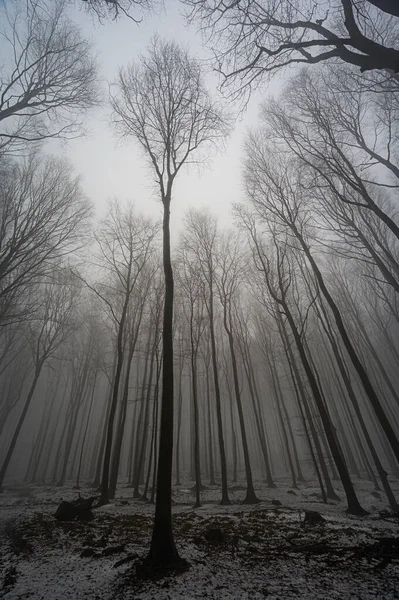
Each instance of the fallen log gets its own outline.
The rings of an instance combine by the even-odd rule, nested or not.
[[[55,519],[61,521],[84,520],[91,521],[94,517],[91,509],[96,498],[92,497],[85,499],[79,497],[77,500],[70,502],[63,500],[58,507],[54,515]]]

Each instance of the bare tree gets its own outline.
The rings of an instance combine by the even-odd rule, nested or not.
[[[224,237],[220,245],[217,259],[218,265],[218,275],[217,284],[219,297],[223,310],[223,325],[227,336],[233,376],[234,391],[239,419],[242,443],[247,484],[246,496],[243,502],[247,504],[253,504],[259,502],[254,489],[246,428],[239,382],[236,342],[236,335],[235,330],[239,328],[236,323],[236,314],[239,295],[238,290],[246,268],[242,247],[237,242],[236,235],[230,231]]]
[[[110,17],[116,20],[120,15],[125,16],[131,19],[136,23],[140,23],[145,13],[154,8],[159,4],[163,4],[158,0],[69,0],[79,6],[82,2],[86,10],[96,15],[101,20]]]
[[[172,564],[180,561],[173,537],[171,507],[171,483],[173,455],[173,406],[174,402],[173,361],[173,306],[174,286],[170,247],[170,209],[174,182],[183,165],[199,161],[205,155],[198,150],[204,151],[226,135],[226,123],[221,112],[213,102],[203,83],[203,74],[200,65],[176,44],[155,38],[150,46],[146,57],[142,57],[139,65],[132,64],[119,72],[118,80],[112,90],[111,97],[115,125],[123,136],[135,138],[141,146],[155,174],[163,207],[163,261],[165,280],[165,297],[163,327],[163,359],[160,443],[162,450],[159,454],[155,520],[148,562],[153,565],[162,564]]]
[[[273,234],[271,246],[266,249],[259,238],[254,221],[249,218],[246,222],[253,247],[254,257],[259,269],[264,277],[268,293],[276,305],[276,309],[282,311],[287,321],[295,342],[296,348],[304,368],[318,411],[320,415],[331,452],[345,490],[348,504],[348,512],[360,515],[366,514],[358,501],[340,445],[335,434],[328,408],[324,400],[321,387],[314,369],[308,356],[302,336],[303,330],[303,324],[298,324],[291,306],[290,297],[295,276],[294,268],[288,258],[289,254],[287,240],[279,241]]]
[[[31,156],[21,163],[8,163],[0,174],[0,322],[1,325],[28,315],[31,310],[32,294],[34,287],[53,272],[59,262],[77,250],[85,241],[91,214],[91,206],[82,191],[78,178],[74,177],[70,165],[62,159],[41,156],[37,154]]]
[[[226,506],[230,503],[228,495],[227,478],[227,468],[221,404],[220,381],[215,330],[215,305],[216,279],[216,260],[218,241],[218,231],[216,219],[210,214],[202,210],[197,211],[191,210],[187,215],[185,222],[184,242],[187,250],[198,265],[204,282],[204,295],[209,323],[209,331],[215,398],[220,459],[221,464],[222,494],[221,504]]]
[[[160,228],[150,220],[135,212],[134,207],[131,205],[124,209],[115,200],[110,206],[107,217],[103,220],[99,232],[96,236],[98,250],[94,265],[101,269],[101,273],[106,276],[100,283],[92,285],[79,274],[76,274],[99,298],[108,312],[115,329],[117,355],[107,427],[103,464],[100,502],[106,505],[109,501],[109,482],[111,457],[114,429],[114,424],[124,361],[126,352],[126,333],[128,322],[129,308],[132,302],[134,290],[154,248],[154,240]]]
[[[286,157],[279,153],[275,147],[271,149],[262,137],[254,137],[249,140],[246,170],[247,193],[260,219],[274,222],[278,231],[285,231],[289,238],[296,240],[296,249],[303,253],[312,270],[318,286],[332,313],[334,321],[343,343],[362,384],[363,388],[384,431],[395,455],[399,460],[399,441],[396,433],[387,415],[380,398],[373,384],[349,334],[338,305],[328,287],[311,247],[310,230],[310,215],[307,209],[305,186],[301,186],[301,175],[293,170],[293,166]]]
[[[3,63],[0,72],[0,152],[14,153],[24,149],[29,144],[53,137],[74,138],[82,132],[82,117],[88,109],[98,103],[99,93],[96,83],[96,64],[89,43],[82,36],[78,27],[67,18],[66,11],[68,3],[64,0],[45,2],[38,0],[28,2],[18,1],[10,3],[2,3],[0,10],[0,34],[4,47]]]
[[[72,285],[71,280],[67,273],[61,272],[53,282],[45,284],[44,289],[38,290],[41,295],[36,314],[34,314],[29,326],[29,341],[33,355],[34,373],[26,399],[0,471],[0,486],[2,485],[22,427],[44,365],[77,326],[77,322],[74,317],[77,295],[76,286]]]
[[[363,214],[373,212],[399,240],[399,227],[396,221],[393,205],[394,196],[390,188],[395,189],[398,184],[397,149],[397,134],[398,112],[392,106],[388,112],[372,105],[367,92],[358,91],[357,83],[353,83],[355,91],[348,91],[349,82],[337,75],[332,80],[328,70],[319,70],[315,72],[303,71],[290,82],[279,101],[272,101],[263,105],[262,112],[263,134],[273,139],[280,149],[287,149],[293,157],[297,157],[304,185],[313,190],[317,185],[323,194],[326,190],[335,196],[337,202],[359,207]],[[330,90],[335,82],[341,93]]]
[[[193,405],[194,427],[194,455],[195,477],[196,500],[194,508],[201,507],[200,492],[202,487],[201,476],[200,451],[198,380],[198,358],[199,348],[205,325],[205,305],[203,295],[203,283],[201,280],[201,271],[198,264],[191,260],[185,248],[183,239],[180,249],[179,256],[178,272],[179,276],[178,280],[182,297],[181,299],[182,311],[188,324],[189,340],[190,365],[191,369],[191,385]]]
[[[182,0],[190,8],[188,16],[190,21],[198,21],[205,32],[207,41],[212,43],[218,69],[225,81],[234,83],[236,91],[249,93],[263,78],[292,64],[314,64],[330,60],[341,61],[360,68],[361,72],[373,70],[383,70],[396,80],[399,69],[399,51],[397,47],[399,16],[395,3],[382,0],[341,0],[334,4],[311,0],[303,0],[296,2],[272,0],[261,2],[255,0],[235,1],[215,0]]]

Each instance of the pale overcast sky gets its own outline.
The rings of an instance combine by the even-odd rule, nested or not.
[[[132,199],[145,213],[160,217],[162,208],[154,190],[152,173],[135,141],[119,143],[109,125],[109,107],[105,107],[92,112],[86,124],[89,132],[88,137],[69,142],[62,150],[69,156],[81,176],[85,191],[96,207],[97,215],[103,215],[106,208],[107,199],[114,197],[124,200]],[[75,9],[70,15],[81,27],[86,37],[92,40],[98,53],[105,98],[108,96],[108,81],[114,80],[119,66],[123,66],[143,54],[154,32],[167,39],[172,38],[189,48],[193,56],[205,59],[209,57],[202,45],[202,40],[195,27],[188,28],[182,15],[183,5],[176,0],[165,0],[165,10],[148,16],[139,26],[127,18],[121,18],[117,21],[100,24],[83,12]],[[252,100],[244,117],[238,122],[225,148],[211,161],[210,165],[199,172],[193,167],[182,172],[176,182],[172,206],[172,237],[176,239],[182,216],[189,206],[209,206],[215,214],[219,215],[221,222],[231,223],[231,205],[242,198],[242,188],[240,180],[242,145],[247,127],[256,123],[259,102],[262,96],[258,93]],[[275,80],[263,93],[263,97],[276,92],[279,86]],[[216,77],[212,74],[209,78],[211,86],[215,86]]]

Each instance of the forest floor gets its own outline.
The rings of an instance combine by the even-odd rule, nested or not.
[[[154,506],[139,500],[132,500],[132,490],[122,485],[114,503],[94,510],[94,521],[58,522],[53,516],[61,498],[70,501],[78,497],[74,488],[29,487],[17,486],[6,488],[0,498],[0,599],[69,600],[77,599],[106,600],[182,600],[201,599],[230,600],[341,599],[378,600],[399,598],[399,519],[388,512],[384,495],[375,492],[363,482],[356,482],[360,500],[370,515],[361,518],[346,515],[344,501],[322,505],[316,488],[306,483],[294,492],[283,479],[276,489],[270,490],[261,482],[256,482],[256,490],[262,502],[252,506],[239,504],[246,492],[242,482],[230,488],[231,507],[219,507],[220,488],[209,487],[202,493],[203,507],[193,510],[193,494],[187,486],[174,487],[174,526],[176,542],[180,553],[191,565],[187,571],[149,579],[141,576],[140,561],[149,547]],[[326,520],[320,524],[304,525],[304,515],[307,510],[319,512]],[[207,540],[209,529],[218,529],[223,533],[220,540]],[[94,491],[87,488],[79,491],[84,498],[92,495]],[[395,489],[399,498],[399,481]],[[345,498],[338,485],[336,491]]]

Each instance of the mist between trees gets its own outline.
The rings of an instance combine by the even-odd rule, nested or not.
[[[368,30],[370,44],[345,54],[342,43],[328,36],[327,23],[309,29],[337,46],[334,53],[311,60],[293,38],[286,54],[265,47],[272,30],[284,21],[269,22],[255,63],[247,45],[224,46],[226,86],[242,76],[234,94],[244,98],[256,79],[290,62],[319,62],[290,74],[280,97],[262,103],[258,126],[248,133],[242,155],[243,201],[234,207],[235,228],[227,229],[210,211],[200,206],[182,215],[184,223],[178,242],[171,248],[169,222],[175,180],[187,164],[202,163],[209,153],[220,150],[233,125],[227,99],[214,99],[207,90],[201,64],[177,44],[154,37],[145,55],[120,70],[109,90],[115,133],[139,145],[149,166],[163,210],[163,222],[154,221],[131,205],[113,199],[102,222],[94,219],[92,203],[84,195],[77,175],[66,161],[46,154],[45,138],[78,136],[82,131],[84,112],[101,100],[97,89],[96,68],[90,47],[65,14],[67,3],[15,3],[2,5],[2,42],[7,48],[0,83],[0,415],[1,451],[0,486],[18,483],[63,485],[67,482],[98,489],[100,504],[112,502],[122,484],[131,486],[133,496],[156,504],[153,536],[148,561],[151,565],[180,562],[172,531],[172,486],[194,485],[196,507],[200,507],[203,485],[219,485],[221,504],[229,505],[229,487],[239,480],[245,481],[244,503],[258,503],[254,473],[274,488],[288,472],[294,490],[307,480],[316,480],[324,503],[338,498],[334,487],[339,481],[349,514],[364,515],[355,484],[363,479],[384,492],[389,509],[399,510],[390,482],[399,477],[399,317],[398,130],[399,118],[397,53],[390,45],[398,32],[396,15],[378,14],[387,48],[376,60],[375,29]],[[213,3],[192,1],[191,19],[201,18],[216,38],[215,27],[242,3],[218,13]],[[93,0],[88,6],[101,18],[113,9]],[[147,2],[119,4],[120,11],[145,9]],[[363,2],[366,10],[375,11],[378,2]],[[354,4],[342,1],[344,12]],[[345,22],[353,33],[350,14]],[[298,51],[304,59],[291,59]]]

